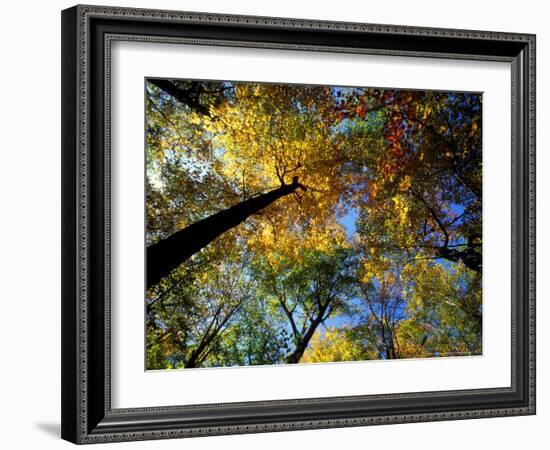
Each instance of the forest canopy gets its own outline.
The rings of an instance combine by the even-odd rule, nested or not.
[[[146,84],[146,356],[146,369],[190,368],[479,355],[482,347],[482,95],[478,93],[422,91],[392,89],[212,81],[147,79]]]

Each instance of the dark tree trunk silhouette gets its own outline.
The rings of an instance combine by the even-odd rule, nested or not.
[[[479,250],[481,246],[481,236],[474,233],[468,237],[466,248],[459,250],[449,247],[450,239],[449,233],[443,220],[438,215],[433,207],[425,200],[423,195],[416,192],[412,191],[413,196],[422,202],[444,235],[444,242],[442,246],[437,249],[437,256],[456,263],[462,262],[465,266],[474,271],[480,273],[482,272],[482,256]]]
[[[294,177],[291,184],[285,184],[271,191],[246,200],[192,224],[181,230],[153,244],[147,248],[147,289],[156,284],[173,270],[193,255],[206,246],[220,235],[242,223],[250,216],[257,213],[280,198],[295,192],[297,188],[306,189],[298,181],[298,177]]]
[[[207,116],[212,118],[209,105],[213,106],[218,104],[224,100],[225,92],[229,87],[223,87],[213,88],[209,82],[189,82],[173,81],[162,79],[148,79],[148,82],[156,86],[165,93],[169,95],[179,102],[185,105],[197,113]]]
[[[456,263],[462,262],[465,266],[474,271],[480,273],[482,272],[482,255],[480,251],[481,249],[481,235],[473,234],[468,237],[466,247],[460,250],[455,249],[445,246],[440,249],[440,255],[441,257]]]
[[[456,263],[462,262],[465,266],[474,271],[478,273],[482,273],[482,256],[473,246],[468,246],[463,250],[449,249],[451,248],[444,247],[440,249],[440,256],[443,258]]]
[[[306,331],[297,335],[298,342],[295,348],[285,359],[286,363],[298,363],[306,350],[310,341],[319,325],[325,321],[330,313],[329,307],[333,300],[333,298],[329,297],[324,304],[318,299],[318,304],[320,308],[315,316],[311,321]],[[293,319],[292,318],[293,330],[296,330]],[[285,312],[289,311],[285,307]]]
[[[322,321],[323,320],[314,320],[310,325],[308,329],[298,343],[296,347],[291,354],[288,355],[285,359],[287,363],[298,363],[303,355],[315,331]]]

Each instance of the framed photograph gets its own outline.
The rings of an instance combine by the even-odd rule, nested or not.
[[[76,444],[535,414],[535,35],[90,6],[76,6],[62,12],[62,437]]]

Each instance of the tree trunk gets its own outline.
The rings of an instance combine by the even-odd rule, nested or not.
[[[320,310],[315,318],[311,321],[310,325],[305,333],[301,337],[293,352],[285,358],[286,363],[298,363],[302,357],[310,341],[319,325],[327,318],[324,316],[331,302],[330,298],[325,304],[321,306]]]
[[[157,242],[147,248],[147,289],[156,284],[173,270],[222,234],[242,223],[250,216],[257,213],[280,198],[296,191],[297,187],[306,190],[298,181],[298,177],[294,177],[291,184],[284,184],[278,188],[264,194],[251,198],[192,224],[168,237]]]
[[[298,363],[307,348],[308,344],[312,337],[320,322],[315,321],[304,335],[302,339],[301,339],[292,353],[286,357],[286,363]]]
[[[458,250],[446,248],[441,248],[440,253],[441,257],[450,261],[457,263],[462,262],[465,266],[474,271],[478,273],[482,273],[482,255],[472,247],[468,247],[463,250]]]
[[[147,79],[150,83],[155,85],[167,94],[171,96],[178,101],[186,105],[193,110],[200,114],[209,116],[209,112],[208,108],[200,103],[200,91],[196,88],[202,86],[199,84],[193,84],[190,88],[186,89],[179,87],[171,81],[162,79]]]

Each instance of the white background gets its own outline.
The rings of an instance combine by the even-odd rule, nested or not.
[[[0,375],[0,444],[6,448],[69,448],[70,444],[59,440],[60,348],[60,122],[60,9],[71,6],[71,2],[54,0],[49,2],[11,2],[2,9],[3,22],[1,39],[2,53],[1,90],[2,169],[0,179],[2,198],[2,218],[0,222],[2,242],[2,309]],[[548,147],[550,143],[548,132],[550,92],[544,81],[550,76],[548,61],[548,43],[550,39],[544,2],[522,1],[483,2],[466,0],[442,6],[441,2],[395,0],[391,2],[311,1],[280,0],[276,2],[204,0],[141,1],[123,2],[111,0],[107,4],[234,13],[479,29],[538,33],[538,171],[539,175],[538,198],[542,199],[549,193],[550,181],[544,174],[549,167]],[[184,448],[192,449],[225,448],[233,449],[314,447],[319,449],[375,447],[418,449],[511,448],[542,448],[547,438],[545,427],[550,419],[550,396],[547,388],[550,327],[538,326],[538,416],[389,426],[204,438],[189,440],[116,444],[119,448]],[[550,251],[549,235],[541,231],[550,226],[549,210],[538,201],[538,225],[539,323],[543,323],[549,312],[548,303],[544,301],[550,294],[544,276],[550,269],[545,253]]]
[[[511,360],[510,346],[511,198],[502,192],[510,192],[511,148],[510,128],[502,127],[510,118],[511,71],[509,63],[431,59],[275,50],[115,42],[112,48],[112,224],[112,359],[113,367],[112,404],[114,408],[125,408],[187,404],[378,394],[510,386]],[[483,231],[484,272],[483,277],[483,356],[359,362],[339,364],[309,364],[200,370],[144,371],[143,294],[144,258],[144,188],[143,132],[144,102],[141,94],[145,76],[202,78],[340,85],[374,86],[483,92]],[[346,380],[336,384],[332,380]]]

